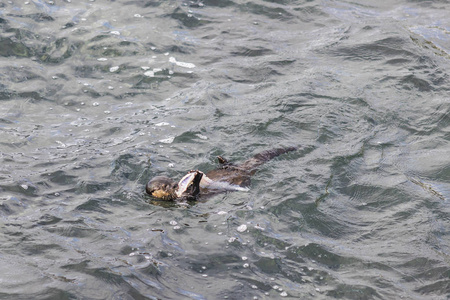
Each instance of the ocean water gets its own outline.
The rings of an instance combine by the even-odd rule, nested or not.
[[[450,1],[291,1],[287,0],[121,1],[69,1],[13,0],[0,3],[0,299],[450,299],[450,34]],[[145,183],[156,174],[180,178],[191,168],[206,171],[217,168],[217,154],[237,163],[267,149],[298,145],[299,149],[264,164],[255,175],[249,192],[233,192],[190,203],[159,202],[145,194]]]

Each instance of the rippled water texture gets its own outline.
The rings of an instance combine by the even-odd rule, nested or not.
[[[1,1],[0,5],[0,69],[0,299],[333,299],[449,299],[450,289],[450,77],[450,3],[446,1],[291,1],[287,0],[123,1]],[[210,170],[216,167],[215,155],[222,155],[233,161],[242,161],[259,152],[279,146],[300,146],[300,150],[279,157],[263,166],[253,178],[250,191],[224,194],[186,205],[154,201],[144,193],[145,183],[158,174],[180,179],[190,169]]]

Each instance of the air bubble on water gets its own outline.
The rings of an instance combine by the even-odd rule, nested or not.
[[[153,50],[156,50],[156,47],[153,46],[149,49]]]
[[[247,226],[244,224],[239,226],[238,225],[237,230],[239,232],[243,232],[247,230]]]
[[[285,297],[289,296],[288,295],[284,290],[281,294],[280,292],[280,296]]]
[[[154,72],[152,71],[146,71],[144,74],[145,76],[150,77],[154,77]]]
[[[208,275],[207,274],[203,274],[202,277],[207,277]]]
[[[204,266],[200,267],[204,270],[206,269],[206,266]]]
[[[252,289],[256,289],[259,288],[255,285],[252,285],[251,287]]]
[[[179,230],[181,228],[178,224],[177,226],[174,226],[173,229],[175,230]]]
[[[175,137],[167,137],[169,138],[159,140],[159,142],[163,143],[168,144],[172,143],[174,141]]]
[[[97,102],[95,102],[91,105],[95,106],[99,106],[99,103]]]
[[[280,287],[276,285],[272,287],[275,291],[276,290]]]
[[[56,80],[57,78],[58,80],[58,76],[52,76],[52,79]]]
[[[24,184],[22,184],[21,187],[25,190],[29,189],[28,188],[28,185]]]
[[[110,70],[110,72],[115,72],[119,70],[119,66],[116,66],[112,67],[108,70]]]
[[[231,243],[237,240],[237,238],[235,237],[230,237],[228,240],[229,243]]]
[[[168,166],[168,167],[173,168],[174,166],[174,164],[173,163],[169,163]]]
[[[244,256],[240,259],[242,259],[244,261],[248,260],[248,257]]]
[[[178,66],[186,68],[195,68],[195,64],[186,62],[181,62],[177,61],[174,57],[170,57],[169,60],[170,63],[173,63],[177,65]],[[191,72],[193,71],[188,71],[188,73]]]
[[[134,14],[134,17],[139,18],[143,17],[139,14]]]
[[[81,102],[80,105],[85,105],[85,103],[83,102]]]
[[[78,112],[82,110],[79,108],[76,109],[77,113]]]
[[[174,71],[173,70],[169,70],[168,74],[169,73],[171,75],[175,74],[174,73]]]
[[[218,235],[223,235],[223,232],[218,232]]]
[[[263,231],[266,229],[260,226],[258,225],[260,224],[258,224],[253,227],[256,229],[258,229]]]
[[[178,224],[177,221],[173,220],[172,220],[168,223],[173,226]]]
[[[109,91],[110,90],[113,90],[115,88],[112,86],[108,86]]]
[[[107,61],[107,58],[99,58],[96,60],[101,61]]]
[[[111,31],[110,33],[114,35],[120,35],[120,32],[118,31]]]
[[[141,66],[141,69],[145,71],[149,70],[151,68],[147,66]]]
[[[169,54],[169,52],[164,53],[165,56],[168,56]]]
[[[105,110],[104,113],[106,114],[110,114],[112,112],[108,110]]]
[[[245,268],[249,268],[249,264],[247,263],[246,263],[242,266]]]
[[[196,134],[196,136],[200,138],[201,139],[206,140],[209,139],[205,136],[201,134]]]
[[[228,213],[225,211],[220,211],[216,213],[219,215],[223,215]]]
[[[170,125],[168,122],[161,122],[153,125],[156,126],[158,127]]]
[[[59,192],[55,192],[54,195],[56,196],[60,196],[60,193]]]

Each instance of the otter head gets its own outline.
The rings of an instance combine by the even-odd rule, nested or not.
[[[180,180],[179,183],[174,182],[173,180],[167,177],[163,176],[158,176],[149,181],[146,187],[146,192],[152,196],[164,200],[174,200],[178,198],[189,200],[195,200],[200,191],[200,182],[203,176],[203,173],[199,171],[191,171]]]
[[[157,176],[152,179],[147,183],[146,188],[146,192],[153,197],[158,198],[164,200],[173,200],[177,198],[176,192],[178,188],[178,184],[171,179],[167,177],[163,176]]]

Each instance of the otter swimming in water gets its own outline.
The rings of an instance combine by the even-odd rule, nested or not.
[[[262,152],[258,154],[238,165],[235,165],[222,157],[218,156],[219,163],[221,167],[211,171],[206,174],[200,171],[196,170],[191,171],[182,178],[178,183],[167,177],[163,176],[158,176],[150,180],[146,186],[146,192],[152,196],[164,200],[196,200],[198,196],[209,195],[229,191],[248,191],[251,180],[251,176],[254,175],[258,167],[268,161],[280,155],[298,149],[295,147],[290,147],[286,148],[278,148]]]

